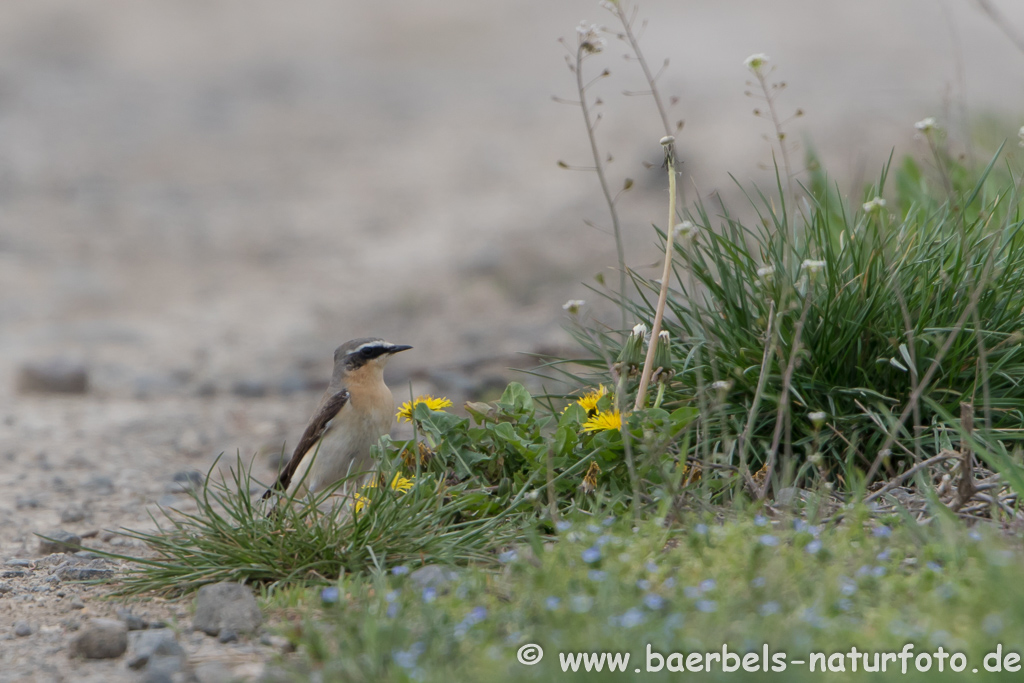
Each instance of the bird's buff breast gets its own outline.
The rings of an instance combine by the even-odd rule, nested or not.
[[[375,396],[363,394],[365,405],[354,401],[344,407],[332,422],[319,443],[319,451],[312,465],[309,486],[314,492],[320,490],[349,475],[372,470],[375,464],[370,456],[370,448],[385,434],[389,433],[394,414],[394,401],[390,391],[385,388],[386,394],[377,391]]]

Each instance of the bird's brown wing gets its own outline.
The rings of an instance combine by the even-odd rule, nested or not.
[[[289,462],[281,472],[275,484],[263,494],[262,498],[266,499],[271,496],[274,490],[286,491],[303,457],[317,442],[323,435],[329,422],[334,419],[342,408],[348,401],[350,396],[348,390],[342,390],[330,396],[323,404],[320,409],[314,416],[301,438]]]

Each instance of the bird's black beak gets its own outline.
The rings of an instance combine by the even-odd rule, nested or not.
[[[402,351],[408,350],[414,347],[407,345],[391,345],[388,349],[388,354],[395,354]]]

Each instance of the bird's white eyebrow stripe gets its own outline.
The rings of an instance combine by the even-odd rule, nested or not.
[[[387,342],[379,341],[374,341],[372,342],[368,342],[363,344],[349,352],[351,354],[358,353],[367,348],[388,348],[389,344]]]

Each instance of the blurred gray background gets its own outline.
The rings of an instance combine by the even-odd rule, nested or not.
[[[123,398],[287,391],[326,374],[334,346],[351,337],[376,334],[417,347],[393,364],[397,381],[515,361],[515,353],[571,348],[560,305],[568,298],[596,299],[582,284],[615,263],[607,216],[593,174],[561,170],[555,163],[591,164],[579,110],[551,100],[576,97],[559,36],[573,42],[580,19],[613,26],[614,16],[589,0],[327,2],[322,0],[163,1],[25,0],[0,3],[0,398],[9,402],[19,363],[57,357],[87,364],[93,396]],[[1024,56],[971,0],[644,1],[639,14],[650,21],[641,42],[654,68],[671,58],[659,85],[680,100],[671,114],[687,121],[678,141],[689,198],[718,192],[739,203],[728,171],[744,182],[771,183],[767,122],[752,117],[743,59],[765,51],[789,87],[778,102],[784,114],[801,107],[807,113],[787,129],[802,151],[811,140],[844,190],[875,176],[891,150],[926,157],[912,123],[932,114],[959,140],[980,124],[1014,144],[1024,117]],[[625,45],[611,37],[607,51],[587,62],[588,72],[613,71],[591,91],[605,101],[599,136],[615,187],[631,176],[638,185],[621,199],[629,263],[641,269],[657,260],[651,222],[665,222],[665,178],[641,162],[660,162],[660,124],[650,99],[621,93],[646,88],[636,64],[623,60]],[[1024,2],[992,0],[1018,33],[1024,32]]]

